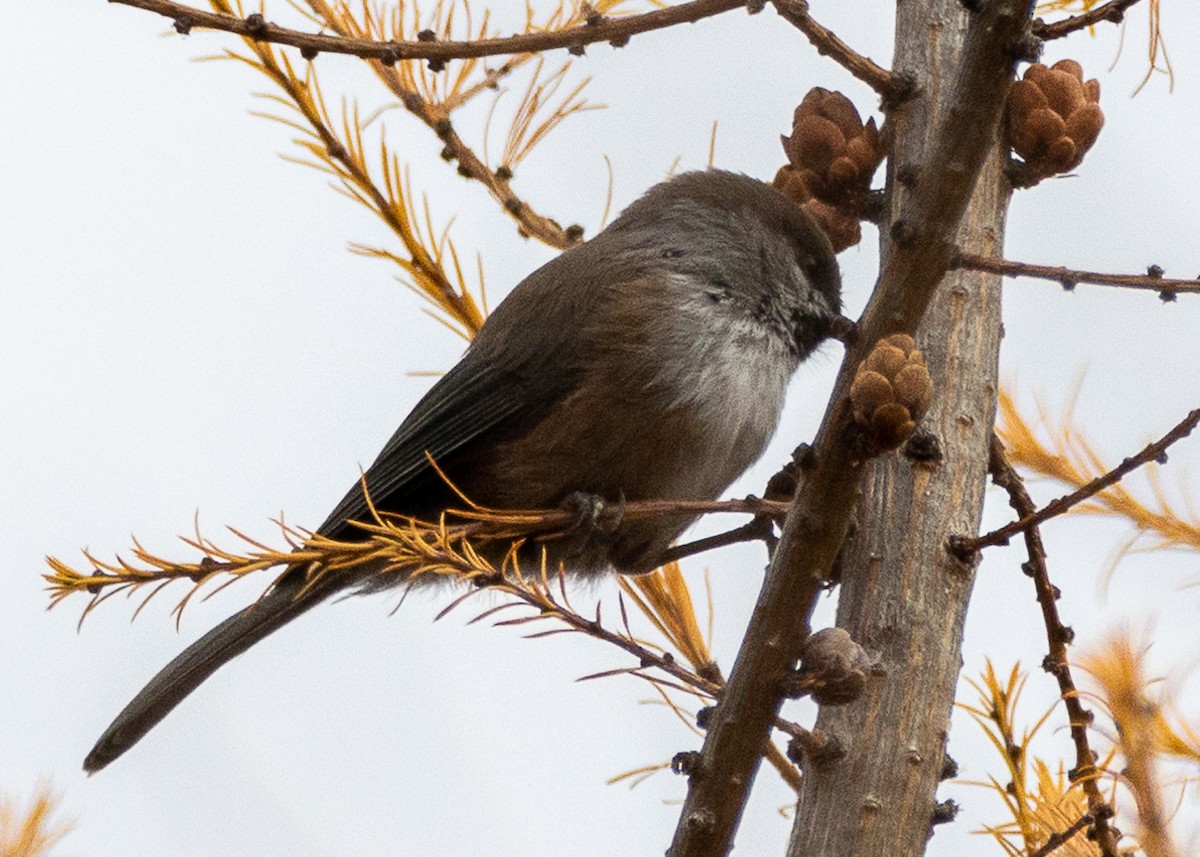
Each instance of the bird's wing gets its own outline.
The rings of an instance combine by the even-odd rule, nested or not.
[[[453,483],[457,467],[469,468],[470,458],[498,443],[521,437],[541,421],[550,409],[579,386],[589,354],[587,326],[606,292],[636,282],[638,274],[627,266],[599,263],[608,254],[601,236],[550,261],[525,279],[488,319],[464,357],[428,392],[392,436],[364,476],[372,505],[381,510],[416,516],[435,514],[440,510],[423,498],[429,494],[447,497],[446,486],[429,461],[430,456]],[[346,521],[370,519],[370,509],[359,481],[340,502],[316,532],[333,538],[352,534]],[[590,289],[576,287],[582,270],[591,282]]]
[[[486,437],[490,444],[521,436],[540,420],[555,397],[552,391],[538,389],[537,401],[529,394],[529,383],[513,371],[501,371],[468,355],[434,386],[394,433],[364,476],[370,504],[381,510],[416,515],[429,512],[420,493],[441,480],[430,459],[452,479],[461,451]],[[317,532],[334,537],[348,533],[347,521],[370,519],[370,508],[360,480],[336,506]]]

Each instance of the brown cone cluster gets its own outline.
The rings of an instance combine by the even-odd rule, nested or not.
[[[852,103],[841,93],[813,87],[794,111],[792,134],[781,139],[790,164],[813,196],[822,201],[836,206],[851,202],[869,189],[869,182],[884,157],[883,141],[873,119],[864,124]]]
[[[794,112],[792,134],[781,138],[789,164],[780,169],[774,180],[775,186],[800,203],[825,228],[837,252],[861,241],[861,231],[858,219],[851,214],[858,201],[869,189],[871,178],[884,157],[883,141],[873,119],[864,124],[852,103],[843,94],[820,88],[812,88]]]
[[[906,334],[894,334],[879,341],[859,367],[851,386],[850,396],[855,417],[865,428],[874,451],[885,451],[897,448],[910,436],[928,407],[932,397],[932,382],[924,359],[911,337]]]
[[[1050,67],[1035,63],[1027,69],[1022,79],[1014,82],[1009,99],[1008,122],[1012,147],[1038,179],[1075,169],[1096,140],[1105,120],[1098,103],[1101,86],[1096,79],[1084,81],[1081,65],[1073,60],[1063,60]]]
[[[858,219],[812,196],[796,168],[784,165],[776,174],[773,185],[802,206],[806,211],[824,230],[829,238],[835,254],[861,242],[861,227]]]

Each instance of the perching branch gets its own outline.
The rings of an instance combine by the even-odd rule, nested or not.
[[[1159,266],[1150,266],[1146,275],[1115,274],[1085,271],[1058,266],[1039,265],[968,253],[958,253],[952,261],[952,267],[963,269],[989,272],[1012,277],[1028,277],[1058,282],[1064,289],[1071,290],[1079,283],[1156,291],[1164,301],[1172,301],[1178,293],[1200,293],[1200,279],[1175,279],[1163,277]]]
[[[1122,22],[1126,11],[1140,0],[1109,0],[1083,13],[1052,23],[1047,23],[1038,18],[1032,25],[1032,33],[1041,39],[1050,40],[1064,37],[1072,33],[1106,21],[1116,23]]]
[[[986,547],[1006,544],[1013,535],[1024,532],[1066,512],[1073,507],[1115,484],[1131,472],[1152,461],[1161,463],[1165,461],[1168,448],[1189,435],[1200,422],[1200,408],[1192,411],[1160,439],[1146,446],[1142,451],[1072,492],[1052,501],[1040,509],[1033,508],[1023,513],[1020,519],[986,534],[973,538],[951,537],[949,549],[958,556],[967,556]]]
[[[912,92],[913,82],[903,75],[890,71],[855,51],[830,30],[821,25],[810,16],[808,0],[771,0],[778,14],[802,32],[817,49],[819,53],[830,57],[854,76],[875,90],[879,94],[886,105],[894,105],[902,101]]]
[[[298,48],[310,59],[320,52],[352,55],[389,63],[416,58],[438,62],[479,57],[538,52],[562,48],[575,49],[597,42],[610,42],[616,47],[623,46],[632,36],[684,23],[691,23],[747,5],[745,0],[698,0],[637,15],[615,18],[597,17],[579,26],[557,31],[526,33],[508,37],[461,41],[384,41],[305,33],[268,22],[259,12],[241,18],[233,15],[209,12],[170,0],[111,0],[117,3],[143,9],[172,19],[176,30],[184,34],[196,28],[225,31],[244,37]]]
[[[1047,634],[1049,653],[1042,667],[1054,676],[1058,683],[1061,697],[1068,714],[1071,735],[1076,748],[1076,764],[1070,773],[1071,780],[1080,783],[1088,801],[1089,814],[1094,821],[1094,837],[1105,857],[1117,857],[1116,835],[1109,823],[1114,811],[1104,798],[1097,783],[1100,772],[1095,763],[1095,755],[1089,744],[1087,728],[1092,721],[1092,714],[1083,705],[1072,676],[1067,655],[1067,647],[1074,633],[1062,623],[1057,607],[1058,591],[1049,578],[1045,551],[1038,526],[1034,521],[1023,530],[1028,559],[1021,569],[1033,579]],[[1002,442],[993,434],[988,467],[994,483],[1008,493],[1010,505],[1024,520],[1033,518],[1038,511],[1020,476],[1007,459]]]
[[[51,607],[73,593],[88,592],[94,599],[85,614],[111,593],[149,585],[158,586],[182,578],[200,586],[223,574],[234,579],[274,567],[287,567],[303,563],[317,563],[325,569],[322,573],[337,574],[370,564],[381,551],[388,552],[389,567],[417,567],[420,574],[440,574],[444,557],[468,544],[506,542],[559,536],[578,524],[578,512],[563,509],[502,511],[479,508],[470,510],[448,510],[442,523],[425,523],[381,512],[374,521],[358,522],[364,539],[351,541],[331,540],[280,524],[289,547],[277,551],[230,530],[254,549],[248,555],[225,551],[197,532],[183,542],[201,551],[204,557],[194,562],[175,562],[150,553],[134,540],[133,556],[144,565],[138,567],[121,558],[109,563],[83,551],[92,571],[80,571],[53,557],[47,559],[54,573],[44,576],[51,588]],[[606,505],[598,510],[592,525],[601,529],[626,522],[681,514],[746,513],[769,518],[786,514],[788,503],[751,497],[738,500],[708,501],[649,500]],[[451,562],[449,570],[457,575],[465,570]]]
[[[691,664],[691,668],[668,651],[640,642],[630,627],[623,598],[620,604],[621,630],[614,630],[603,624],[599,605],[591,619],[570,605],[564,573],[543,566],[532,572],[521,570],[511,552],[501,568],[495,568],[475,552],[466,534],[482,540],[508,539],[515,521],[526,520],[526,528],[538,518],[566,525],[572,514],[555,510],[542,513],[494,514],[480,512],[466,525],[426,524],[399,516],[379,514],[374,523],[360,524],[366,538],[354,541],[334,540],[281,527],[288,547],[277,551],[234,531],[251,549],[241,554],[220,548],[199,533],[183,541],[204,553],[199,562],[175,563],[149,552],[135,542],[134,553],[139,565],[122,559],[106,563],[84,551],[94,570],[80,573],[59,560],[49,558],[53,572],[44,576],[52,589],[51,607],[74,592],[88,592],[93,596],[80,621],[98,604],[115,594],[148,585],[153,587],[138,611],[167,584],[184,577],[196,584],[175,609],[176,617],[201,587],[221,575],[230,577],[226,584],[250,573],[274,567],[312,563],[321,566],[316,576],[350,574],[366,565],[392,570],[407,569],[409,583],[429,574],[450,578],[471,587],[437,614],[440,619],[483,590],[506,594],[516,600],[486,610],[471,621],[490,619],[511,608],[525,606],[535,609],[530,615],[496,619],[496,626],[517,626],[553,619],[565,627],[529,634],[535,638],[574,631],[618,647],[637,661],[637,666],[612,669],[582,677],[580,681],[623,674],[644,679],[664,691],[671,689],[688,692],[706,704],[719,697],[724,681],[696,628],[680,628],[694,617],[668,615],[684,601],[691,603],[677,565],[672,565],[622,586],[642,611]],[[778,717],[772,725],[802,745],[820,744],[822,738],[792,722]],[[675,502],[629,503],[621,512],[624,518],[663,514]],[[718,501],[722,510],[784,506],[770,501]],[[693,508],[696,501],[682,501],[682,507]]]

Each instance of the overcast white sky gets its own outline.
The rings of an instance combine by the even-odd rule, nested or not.
[[[449,368],[462,344],[425,316],[386,266],[345,253],[346,243],[387,240],[368,214],[327,188],[321,176],[276,157],[290,150],[286,130],[248,114],[266,82],[241,65],[190,61],[237,43],[221,33],[168,38],[165,20],[106,2],[7,3],[0,38],[0,189],[0,484],[5,556],[0,628],[0,792],[26,797],[47,780],[64,793],[64,813],[78,822],[61,853],[87,855],[652,854],[668,845],[685,783],[662,773],[632,792],[605,779],[697,746],[693,736],[628,678],[575,684],[575,677],[625,664],[620,654],[582,637],[525,642],[514,631],[464,625],[469,609],[430,624],[445,598],[410,599],[395,616],[389,598],[355,599],[315,611],[221,671],[123,760],[88,780],[79,765],[99,732],[142,683],[186,644],[258,593],[252,580],[190,608],[176,634],[169,590],[131,625],[132,602],[109,601],[76,633],[80,603],[44,612],[43,556],[126,550],[132,532],[149,547],[181,557],[195,515],[214,538],[226,523],[270,539],[276,514],[304,527],[317,525],[431,382],[409,372]],[[545,214],[597,231],[611,157],[618,207],[664,176],[678,155],[683,169],[705,165],[711,122],[720,122],[715,163],[769,179],[781,160],[778,138],[810,85],[843,89],[865,113],[876,100],[769,11],[753,19],[741,14],[636,39],[622,52],[595,46],[574,73],[595,75],[589,96],[610,108],[572,118],[518,170],[517,189]],[[1163,23],[1177,74],[1174,96],[1161,76],[1130,98],[1144,71],[1145,11],[1133,10],[1116,68],[1117,27],[1048,47],[1049,62],[1072,55],[1103,82],[1107,127],[1078,175],[1020,194],[1012,208],[1007,255],[1031,261],[1137,273],[1153,261],[1179,277],[1199,272],[1200,11],[1184,0],[1166,0]],[[1200,403],[1196,369],[1200,300],[1164,306],[1150,294],[1012,281],[1006,286],[1003,371],[1025,400],[1059,401],[1087,369],[1076,415],[1108,458],[1126,456]],[[1197,591],[1178,588],[1200,577],[1193,556],[1134,558],[1122,563],[1105,597],[1096,579],[1127,530],[1097,519],[1050,526],[1047,542],[1066,617],[1087,646],[1116,624],[1156,625],[1161,668],[1195,663]],[[385,115],[390,144],[413,159],[415,186],[429,190],[437,219],[458,215],[453,235],[467,259],[481,252],[493,302],[552,252],[522,239],[483,192],[438,160],[434,137],[396,110]],[[1044,651],[1031,588],[1012,549],[991,555],[981,570],[965,656],[965,673],[1018,658],[1035,669]],[[685,566],[698,585],[710,566],[718,605],[715,652],[729,666],[757,588],[763,556],[733,549]],[[834,346],[799,373],[776,446],[732,493],[753,491],[814,428],[840,355]],[[893,3],[813,2],[813,12],[862,51],[887,62]],[[779,854],[788,829],[786,789],[764,769],[738,841],[740,854]],[[961,822],[938,830],[931,854],[998,853],[967,831],[1002,818],[994,797],[965,785],[942,790],[965,806]],[[350,91],[369,109],[387,102],[372,76],[352,58],[318,58],[328,98]],[[872,231],[842,258],[848,305],[860,310],[873,280],[876,234]],[[950,747],[969,780],[1000,770],[971,724],[957,722]],[[1200,466],[1196,440],[1173,451],[1168,486]],[[1035,672],[1027,714],[1032,720],[1055,692],[1049,678]],[[1043,751],[1072,759],[1062,730],[1044,735]],[[990,498],[988,521],[1007,519],[1002,497]],[[1190,797],[1179,817],[1198,817]]]

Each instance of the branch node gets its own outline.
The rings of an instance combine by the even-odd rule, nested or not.
[[[700,772],[701,754],[697,751],[680,751],[673,756],[670,765],[671,771],[677,775],[683,775],[693,778],[699,776]]]
[[[245,19],[245,24],[248,30],[248,34],[255,39],[260,39],[264,37],[268,29],[268,25],[263,15],[256,12],[248,15]]]
[[[894,244],[901,248],[910,248],[914,243],[917,237],[915,228],[907,220],[899,219],[894,222],[889,231],[889,235]]]
[[[972,545],[972,539],[959,535],[951,535],[946,542],[947,552],[956,560],[966,566],[973,566],[979,562],[979,549]],[[1006,540],[1001,544],[1008,544]]]
[[[930,469],[934,468],[942,462],[943,454],[938,436],[927,430],[919,429],[908,439],[901,452],[916,466]]]
[[[785,754],[789,760],[803,769],[806,765],[817,766],[829,765],[841,760],[847,755],[845,743],[838,735],[821,730],[809,732],[794,736],[789,740]]]
[[[699,809],[687,813],[683,819],[683,824],[690,830],[698,833],[707,834],[712,832],[715,827],[716,821],[715,817],[712,811],[707,809]]]
[[[931,825],[938,825],[948,823],[954,821],[960,809],[957,803],[952,800],[946,800],[935,805],[931,819]]]
[[[873,189],[866,192],[859,201],[857,215],[863,220],[877,225],[883,222],[886,214],[886,193],[879,189]]]
[[[920,174],[919,168],[911,162],[906,162],[897,166],[895,175],[897,183],[904,188],[911,190],[916,184]]]
[[[1013,44],[1012,52],[1014,60],[1021,62],[1037,63],[1043,54],[1044,46],[1044,41],[1031,33],[1027,32]]]
[[[177,33],[184,35],[188,35],[192,29],[193,23],[191,17],[186,15],[181,15],[173,21],[173,26]]]
[[[959,776],[959,766],[955,759],[948,755],[944,756],[942,767],[939,773],[939,780],[942,781],[953,779]]]
[[[888,87],[881,100],[881,108],[885,113],[889,113],[915,96],[918,90],[918,80],[914,72],[908,71],[893,72]]]

